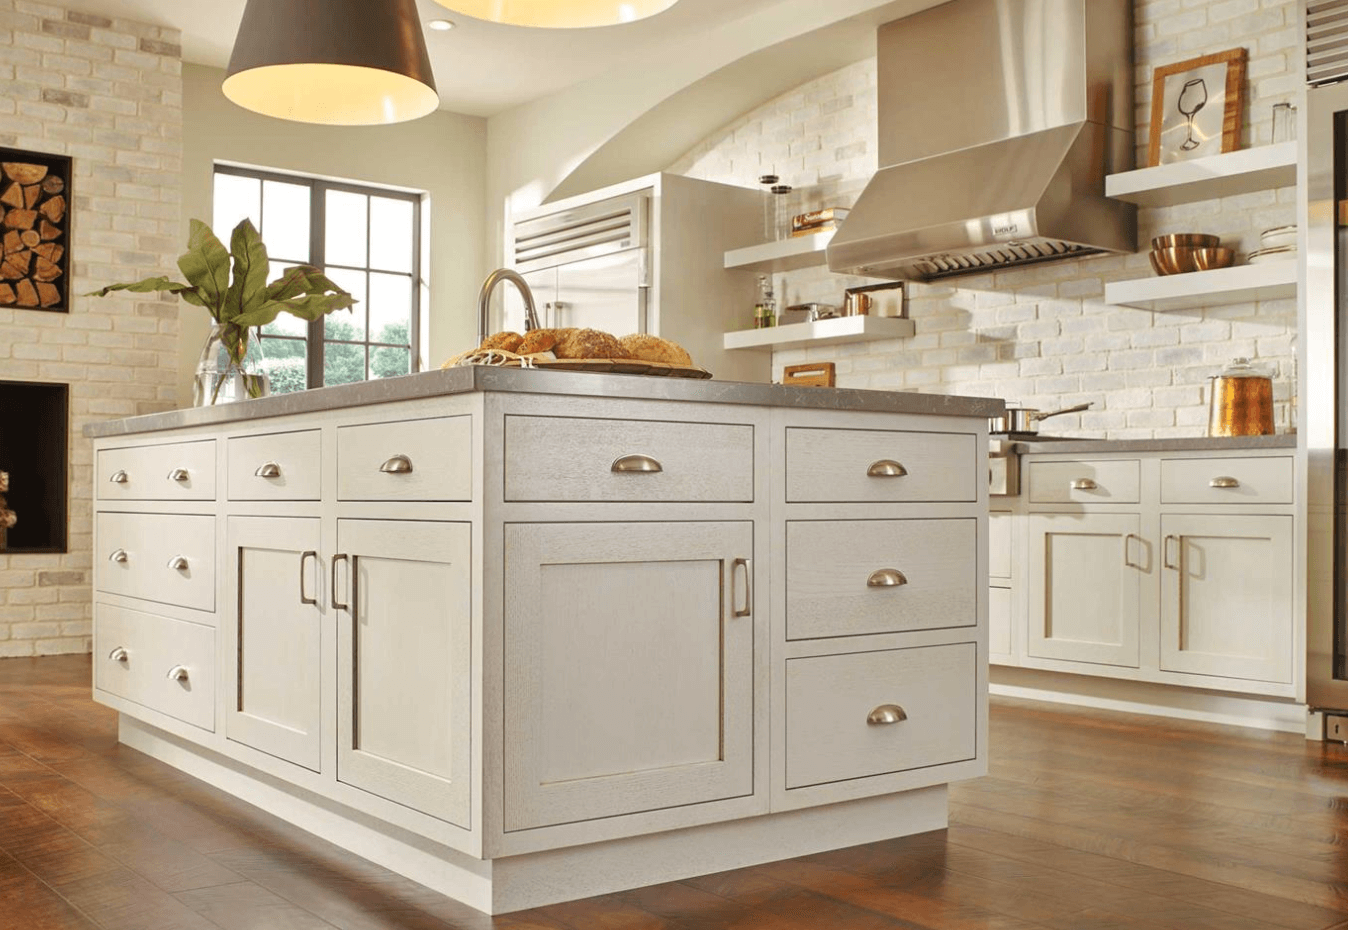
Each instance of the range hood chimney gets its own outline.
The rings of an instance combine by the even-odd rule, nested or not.
[[[955,0],[880,27],[878,36],[879,156],[881,166],[826,251],[831,271],[877,277],[926,280],[1087,254],[1136,251],[1136,207],[1104,197],[1105,175],[1134,167],[1132,47],[1132,0]]]

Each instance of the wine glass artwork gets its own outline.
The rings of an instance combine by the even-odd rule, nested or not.
[[[1194,139],[1194,119],[1208,102],[1208,96],[1206,80],[1202,78],[1194,78],[1184,84],[1177,102],[1177,109],[1186,119],[1187,137],[1180,147],[1184,151],[1190,151],[1199,147],[1200,143]]]

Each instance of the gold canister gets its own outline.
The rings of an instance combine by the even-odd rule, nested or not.
[[[1272,380],[1270,376],[1254,368],[1248,359],[1238,358],[1218,375],[1212,378],[1210,387],[1208,436],[1216,437],[1274,435],[1273,398]]]

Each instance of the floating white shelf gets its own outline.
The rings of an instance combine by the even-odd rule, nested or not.
[[[779,273],[825,264],[825,250],[836,231],[831,230],[806,236],[796,237],[725,252],[725,268],[732,269]]]
[[[768,328],[732,332],[724,335],[724,345],[727,350],[745,349],[764,350],[810,347],[910,337],[915,333],[915,325],[911,319],[862,315],[798,323]]]
[[[1182,274],[1107,283],[1105,289],[1105,304],[1158,311],[1180,310],[1238,303],[1295,297],[1297,292],[1298,262],[1293,260],[1241,266]]]
[[[1106,179],[1106,193],[1109,197],[1148,207],[1167,206],[1220,198],[1297,184],[1297,142],[1287,142],[1110,175]]]

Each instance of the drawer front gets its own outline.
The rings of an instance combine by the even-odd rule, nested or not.
[[[98,500],[215,500],[216,494],[215,440],[200,441],[104,450],[98,452],[95,482]]]
[[[976,754],[976,646],[970,643],[864,653],[791,659],[786,662],[786,785],[788,789],[879,775],[973,759]],[[901,708],[906,718],[894,723],[869,722],[890,706]]]
[[[93,657],[95,687],[207,730],[214,731],[215,681],[215,628],[100,603],[95,606]]]
[[[875,430],[843,430],[789,427],[786,431],[786,501],[791,502],[971,502],[977,500],[980,480],[986,486],[986,448],[980,456],[975,435]]]
[[[213,611],[215,599],[215,518],[211,516],[114,513],[97,513],[96,587],[100,591],[206,611]]]
[[[754,430],[753,425],[558,417],[506,416],[506,450],[505,497],[507,501],[570,502],[752,502],[754,498]]]
[[[1294,501],[1294,480],[1293,457],[1270,457],[1163,460],[1161,464],[1161,498],[1163,503],[1239,504],[1256,503],[1288,504]]]
[[[338,429],[338,499],[354,501],[468,501],[472,499],[472,424],[469,415],[342,427]]]
[[[993,511],[989,517],[989,574],[991,578],[1010,579],[1012,574],[1012,540],[1013,514]]]
[[[787,637],[794,640],[954,627],[971,627],[977,624],[977,523],[973,518],[875,521],[793,521],[787,523]]]
[[[227,491],[229,499],[254,501],[287,500],[305,501],[319,500],[321,495],[321,440],[319,430],[306,431],[233,438],[227,441]]]
[[[1083,460],[1046,462],[1031,461],[1029,465],[1029,498],[1032,503],[1136,503],[1140,500],[1140,463],[1136,460]]]

